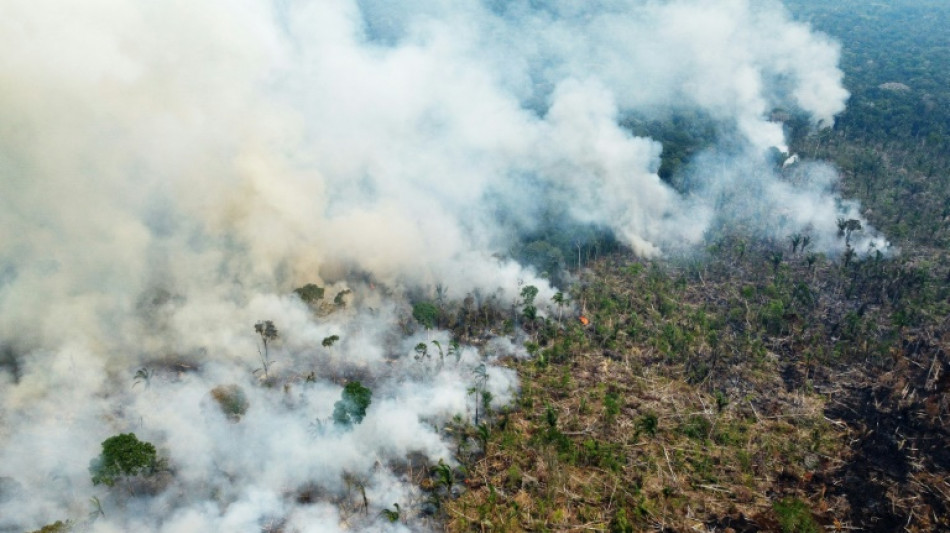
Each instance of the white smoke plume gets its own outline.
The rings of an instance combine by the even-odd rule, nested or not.
[[[603,226],[640,254],[653,255],[699,242],[712,221],[738,209],[780,232],[810,230],[824,249],[838,248],[833,220],[860,217],[856,207],[836,198],[828,168],[802,167],[803,178],[788,179],[757,164],[765,148],[785,145],[781,126],[767,117],[779,105],[809,114],[816,124],[829,124],[846,103],[836,44],[791,19],[779,3],[752,0],[560,1],[209,0],[204,2],[4,0],[0,19],[0,531],[20,531],[89,514],[89,497],[98,497],[106,515],[82,522],[92,531],[257,531],[274,520],[290,531],[423,529],[425,521],[389,524],[378,512],[396,502],[415,514],[422,496],[393,464],[414,453],[451,462],[452,454],[441,427],[457,413],[471,419],[473,371],[485,355],[469,347],[458,362],[426,370],[411,357],[420,337],[404,339],[400,324],[409,314],[403,292],[443,283],[457,298],[479,288],[511,302],[524,282],[542,288],[538,301],[549,301],[553,289],[536,273],[504,258],[513,241],[536,228],[540,212],[555,205],[574,221]],[[737,136],[744,152],[695,171],[703,185],[684,196],[657,178],[661,145],[618,126],[623,113],[652,114],[697,109]],[[92,486],[87,468],[105,437],[131,431],[157,445],[172,469],[160,490],[131,496]],[[358,378],[372,387],[375,398],[365,421],[350,432],[319,428],[340,396],[340,380]],[[288,386],[262,387],[252,372],[259,364],[253,323],[270,318],[280,329],[273,370]],[[354,291],[347,309],[319,319],[289,291],[308,282]],[[251,407],[238,424],[211,407],[210,389],[229,382],[242,386]],[[345,512],[346,474],[361,478],[371,507],[365,515]],[[514,375],[490,364],[487,385],[500,405],[517,390]],[[147,386],[132,387],[132,375],[144,365],[155,372]],[[340,335],[339,347],[323,348],[321,338]],[[314,487],[314,502],[300,497],[304,487]],[[740,194],[750,182],[766,193]],[[367,275],[393,294],[381,296]],[[313,371],[313,383],[292,380]]]

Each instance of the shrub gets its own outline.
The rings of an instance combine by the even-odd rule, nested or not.
[[[704,440],[708,437],[712,427],[711,423],[705,416],[699,415],[691,415],[680,427],[681,432],[688,437],[697,440]]]
[[[783,533],[819,533],[820,529],[818,525],[813,518],[810,511],[805,503],[795,498],[786,498],[773,504],[773,508],[776,514]]]
[[[250,405],[242,388],[235,384],[218,386],[211,390],[212,397],[218,404],[222,412],[230,419],[238,422],[245,413]]]
[[[637,422],[637,429],[651,436],[655,436],[658,429],[658,417],[654,412],[649,412],[642,415]]]
[[[134,433],[127,433],[111,437],[102,442],[102,453],[92,460],[89,468],[93,484],[97,485],[101,483],[111,487],[121,478],[134,476],[142,474],[147,475],[154,473],[158,462],[156,449],[151,443],[138,440]]]
[[[620,414],[621,409],[619,393],[615,390],[609,390],[605,395],[603,402],[605,410],[605,418],[608,423],[612,423],[616,416]]]
[[[433,304],[429,302],[420,302],[413,306],[412,316],[424,327],[427,329],[433,329],[435,326],[440,314],[439,309]]]
[[[310,283],[302,287],[295,289],[294,292],[303,302],[313,305],[319,300],[323,299],[325,294],[325,289],[314,284]]]
[[[506,483],[507,487],[511,490],[517,491],[521,486],[523,478],[523,474],[518,465],[514,464],[515,465],[510,466],[507,472],[507,476]]]
[[[336,402],[334,406],[333,419],[336,424],[346,427],[361,423],[372,400],[372,391],[364,386],[358,381],[354,381],[347,384],[342,392],[340,401]]]
[[[633,533],[634,530],[633,526],[627,517],[626,510],[622,508],[614,515],[614,517],[610,524],[610,533]]]

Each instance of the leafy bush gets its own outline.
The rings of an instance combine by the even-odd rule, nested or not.
[[[808,507],[804,502],[795,498],[787,498],[773,504],[773,508],[778,518],[779,523],[783,533],[819,533],[820,529],[818,524],[814,520]]]
[[[655,436],[658,429],[658,417],[654,412],[649,412],[642,415],[637,422],[637,430],[645,433],[651,436]]]
[[[621,409],[619,393],[615,390],[609,390],[605,395],[603,402],[605,410],[605,420],[608,423],[613,423],[614,419],[620,414]]]
[[[521,487],[523,479],[523,475],[517,464],[510,466],[507,472],[506,485],[509,490],[517,491]]]
[[[420,302],[413,306],[412,316],[424,327],[427,329],[432,329],[435,325],[438,319],[440,313],[438,308],[433,304],[429,302]]]
[[[610,533],[633,533],[634,529],[633,525],[629,520],[625,509],[622,508],[618,510],[610,524]]]
[[[585,465],[598,467],[620,473],[626,460],[623,454],[619,444],[599,441],[592,438],[587,438],[581,445],[578,450],[578,460],[580,464]]]
[[[341,426],[347,427],[361,423],[372,400],[372,391],[364,386],[358,381],[354,381],[349,383],[345,386],[341,396],[341,400],[335,403],[332,417],[335,423]]]
[[[102,442],[102,452],[99,456],[92,460],[89,468],[93,484],[97,485],[101,483],[111,487],[122,477],[128,477],[142,474],[147,475],[154,473],[158,460],[156,449],[151,443],[138,440],[134,433],[127,433],[111,437]]]
[[[314,304],[319,300],[323,299],[325,294],[325,289],[314,284],[310,283],[302,287],[295,289],[294,292],[302,301],[308,304]]]
[[[230,419],[237,422],[246,412],[250,405],[242,388],[235,384],[218,386],[211,390],[212,397],[218,404],[222,412]]]
[[[699,415],[691,415],[680,427],[681,432],[688,437],[697,440],[704,440],[708,437],[712,427],[711,423],[705,416]]]

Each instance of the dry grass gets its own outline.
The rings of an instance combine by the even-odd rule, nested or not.
[[[923,531],[949,525],[932,497],[950,496],[945,467],[932,457],[939,452],[918,450],[934,427],[946,436],[946,396],[938,392],[945,361],[908,362],[880,372],[840,359],[830,362],[827,356],[835,347],[827,326],[849,311],[844,282],[831,276],[833,264],[785,274],[808,281],[818,302],[808,314],[791,308],[777,318],[766,314],[774,288],[759,289],[760,302],[742,279],[756,279],[762,272],[724,275],[704,271],[700,283],[683,283],[650,267],[613,260],[599,263],[574,296],[592,322],[585,327],[576,318],[546,340],[539,360],[509,362],[519,373],[524,387],[518,405],[508,413],[496,415],[485,452],[466,467],[466,493],[444,503],[446,531],[775,531],[794,527],[839,530],[873,527],[899,515],[908,531]],[[904,438],[907,472],[888,472],[888,442],[881,444],[878,471],[861,467],[875,451],[872,423],[898,412],[910,420],[929,416],[927,426]],[[871,357],[885,344],[869,333],[863,345],[848,346],[849,353]],[[867,486],[878,500],[870,516],[856,499]],[[863,410],[859,390],[873,388],[872,410]],[[916,383],[906,366],[920,366]],[[913,431],[898,421],[891,431]]]

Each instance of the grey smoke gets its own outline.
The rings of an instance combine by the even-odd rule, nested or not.
[[[399,323],[409,315],[404,292],[442,283],[459,299],[476,288],[512,303],[522,283],[540,286],[539,302],[548,302],[554,289],[503,254],[521,234],[532,231],[544,206],[559,205],[573,220],[604,226],[641,255],[656,255],[698,244],[712,224],[740,220],[773,237],[808,230],[823,251],[841,250],[834,220],[861,217],[859,207],[836,196],[832,169],[812,163],[780,175],[763,163],[766,148],[785,145],[780,125],[766,119],[775,106],[795,109],[828,126],[846,103],[835,43],[792,20],[776,1],[383,2],[378,0],[153,2],[6,0],[0,18],[0,346],[4,351],[0,382],[0,531],[33,529],[57,519],[87,516],[89,496],[100,497],[108,513],[88,526],[93,531],[257,531],[267,520],[287,520],[288,531],[403,530],[375,518],[382,506],[419,502],[419,491],[387,465],[414,451],[451,462],[451,451],[440,429],[455,413],[471,417],[471,375],[481,356],[469,347],[459,364],[421,371],[410,351],[425,336],[404,339]],[[657,114],[679,109],[702,111],[737,137],[742,150],[702,159],[691,168],[698,186],[681,194],[657,178],[661,145],[617,126],[624,113]],[[151,496],[123,497],[91,485],[86,467],[106,437],[129,430],[156,444],[175,468],[167,487]],[[366,420],[351,433],[311,431],[314,420],[327,419],[345,378],[357,376],[372,384],[375,399]],[[261,387],[251,373],[257,358],[253,323],[272,319],[282,332],[273,370],[285,380],[314,371],[317,383],[274,390]],[[307,282],[354,291],[347,309],[317,319],[289,292]],[[211,388],[232,382],[244,387],[251,406],[241,423],[231,423],[208,403]],[[344,514],[334,502],[344,490],[343,473],[364,476],[371,506],[368,517]],[[489,385],[500,406],[518,387],[512,373],[490,365]],[[293,493],[312,483],[331,496],[311,504],[298,503]],[[134,370],[146,365],[158,372],[149,387],[130,388]],[[352,279],[352,272],[366,273],[393,295]],[[329,352],[319,341],[332,333],[342,338]],[[520,348],[498,341],[497,351],[520,353]],[[879,237],[868,227],[862,250]]]

